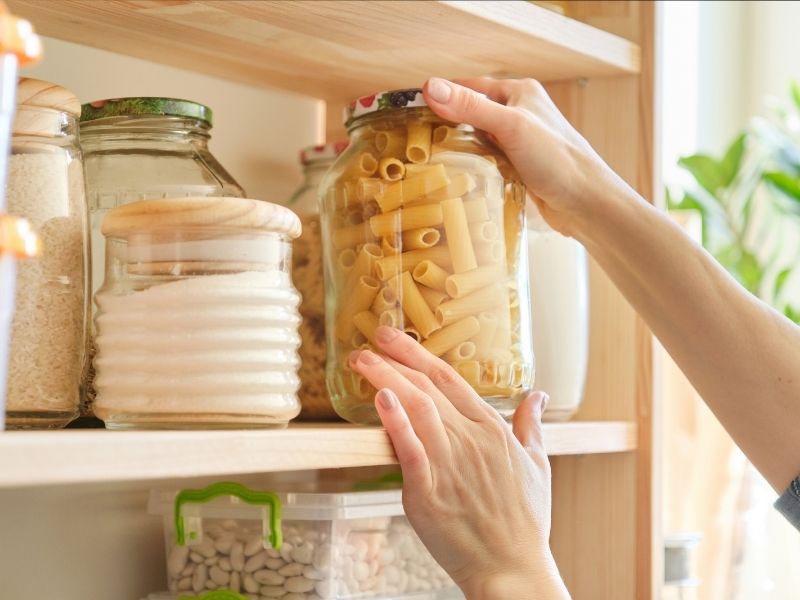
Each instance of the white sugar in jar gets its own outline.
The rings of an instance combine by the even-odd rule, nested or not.
[[[97,293],[95,377],[95,412],[111,429],[165,428],[255,428],[283,426],[299,412],[298,391],[299,297],[291,282],[291,240],[300,234],[299,219],[288,209],[257,200],[221,198],[178,198],[140,201],[114,209],[105,218],[101,229],[106,238],[106,269],[104,286]]]

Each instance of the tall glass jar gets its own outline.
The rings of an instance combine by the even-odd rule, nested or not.
[[[61,428],[78,415],[79,387],[84,366],[87,301],[87,213],[81,157],[77,144],[77,118],[80,106],[75,96],[60,86],[34,79],[21,79],[8,168],[7,199],[9,212],[27,219],[39,233],[43,249],[40,258],[19,263],[16,290],[16,306],[12,327],[7,393],[7,425],[11,428]]]
[[[285,208],[255,199],[219,198],[178,198],[140,201],[111,210],[103,221],[102,232],[107,237],[105,281],[97,296],[95,373],[95,413],[110,428],[255,428],[283,426],[298,413],[298,295],[291,282],[291,240],[301,233],[297,216]]]
[[[531,337],[524,186],[503,153],[472,127],[442,121],[426,106],[420,89],[382,92],[353,102],[348,111],[349,146],[327,174],[321,188],[325,273],[328,356],[326,376],[334,407],[345,420],[370,424],[379,422],[373,403],[375,390],[348,366],[348,355],[357,348],[375,348],[374,333],[379,324],[399,327],[433,353],[448,362],[501,414],[508,417],[533,384],[534,364]]]
[[[181,197],[221,196],[244,197],[244,191],[208,150],[212,125],[212,112],[207,106],[187,100],[149,97],[131,97],[96,101],[82,106],[80,125],[81,145],[84,155],[91,234],[92,260],[91,286],[93,297],[104,281],[105,240],[100,231],[101,224],[106,214],[112,209],[138,200]],[[93,395],[92,379],[94,373],[90,370],[81,409],[82,414],[90,415]],[[93,352],[92,336],[90,331],[90,353]]]
[[[300,330],[302,342],[300,353],[301,362],[300,373],[301,386],[299,394],[302,406],[300,418],[317,420],[337,418],[325,385],[326,344],[325,339],[325,308],[322,259],[322,242],[319,213],[319,186],[325,174],[337,157],[348,144],[344,142],[304,148],[300,154],[300,161],[303,167],[303,183],[287,202],[287,206],[300,216],[303,232],[293,246],[293,277],[295,285],[302,297],[300,308],[302,319]]]

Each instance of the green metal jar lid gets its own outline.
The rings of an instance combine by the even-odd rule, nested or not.
[[[157,97],[129,97],[125,98],[115,98],[95,101],[82,105],[81,110],[80,122],[84,123],[106,118],[122,116],[172,116],[196,119],[206,122],[210,127],[212,123],[212,110],[206,106],[189,100]]]

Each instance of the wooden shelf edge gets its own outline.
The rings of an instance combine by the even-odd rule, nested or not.
[[[160,479],[383,465],[397,463],[389,439],[382,429],[339,424],[293,424],[289,428],[264,431],[130,431],[82,430],[0,433],[0,488],[10,488],[49,485]],[[636,448],[636,424],[627,422],[545,423],[545,441],[550,455],[565,455],[632,451]]]

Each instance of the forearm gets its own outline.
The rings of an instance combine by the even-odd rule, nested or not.
[[[461,588],[468,600],[506,600],[510,599],[527,600],[570,600],[570,596],[553,559],[550,558],[539,563],[525,567],[515,568],[510,565],[508,570],[504,572],[472,579],[462,583]]]
[[[800,454],[797,450],[797,428],[800,423],[800,329],[743,290],[704,250],[695,244],[665,215],[647,204],[625,186],[618,186],[614,197],[598,198],[598,213],[577,233],[580,239],[644,319],[737,443],[775,488],[781,491],[800,471]]]

